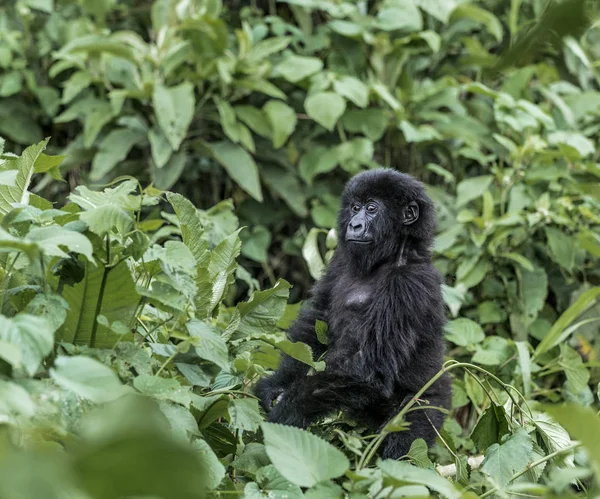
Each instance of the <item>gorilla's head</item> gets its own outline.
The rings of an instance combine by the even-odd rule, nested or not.
[[[400,262],[411,256],[417,257],[428,257],[434,234],[435,214],[433,203],[426,193],[423,184],[410,176],[391,169],[375,169],[358,174],[347,183],[342,196],[342,205],[338,218],[338,231],[341,250],[349,253],[363,261],[366,267],[371,267],[379,263],[396,259]]]

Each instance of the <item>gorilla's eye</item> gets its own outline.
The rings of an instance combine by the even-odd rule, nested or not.
[[[358,203],[355,203],[351,205],[351,210],[356,213],[358,213],[360,211],[361,207]]]
[[[369,203],[366,208],[366,209],[369,214],[373,214],[377,212],[378,210],[378,208],[376,204],[374,203]]]

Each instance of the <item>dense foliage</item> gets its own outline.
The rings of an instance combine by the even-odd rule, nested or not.
[[[594,2],[529,0],[462,2],[456,0],[302,1],[252,3],[212,0],[19,0],[0,7],[0,135],[5,138],[0,147],[0,498],[202,497],[206,492],[224,496],[310,498],[428,496],[594,496],[600,484],[599,351],[600,166],[596,144],[600,138],[600,27],[593,23]],[[448,369],[453,375],[453,409],[433,450],[417,440],[404,462],[376,460],[381,435],[370,435],[340,415],[305,431],[266,423],[251,390],[255,380],[276,366],[282,351],[319,370],[324,367],[306,345],[285,340],[284,331],[335,246],[335,216],[341,187],[350,174],[381,164],[405,170],[426,182],[438,208],[439,229],[434,262],[446,278]],[[406,408],[383,432],[401,430]]]

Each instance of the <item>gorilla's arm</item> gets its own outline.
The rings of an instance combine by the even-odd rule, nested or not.
[[[315,360],[324,353],[326,346],[319,342],[316,335],[315,324],[318,319],[327,322],[327,312],[329,304],[329,295],[330,291],[329,280],[326,275],[322,280],[316,283],[312,291],[312,299],[302,306],[299,316],[288,332],[289,339],[295,342],[299,341],[307,344],[311,347]],[[265,411],[271,410],[273,402],[296,381],[305,378],[308,372],[309,366],[291,357],[285,355],[275,373],[260,380],[255,387],[255,393],[259,398]]]

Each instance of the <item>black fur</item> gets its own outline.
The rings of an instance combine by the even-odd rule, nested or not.
[[[445,319],[441,290],[441,277],[431,263],[430,249],[433,239],[435,220],[434,208],[421,183],[409,176],[390,169],[366,171],[350,180],[344,191],[338,221],[339,244],[324,276],[313,288],[313,298],[302,310],[289,332],[290,339],[311,345],[315,359],[325,354],[326,370],[309,375],[306,365],[286,356],[277,371],[257,384],[256,391],[272,422],[305,427],[320,418],[341,409],[353,418],[366,423],[374,430],[379,430],[400,410],[406,400],[415,394],[442,367],[444,350],[442,331]],[[414,438],[424,438],[430,446],[437,436],[432,424],[438,429],[443,421],[443,412],[431,409],[408,412],[409,430],[390,434],[383,443],[382,456],[396,459],[406,454]],[[450,399],[449,379],[444,377],[422,396],[430,405],[448,408]],[[329,325],[329,343],[326,347],[317,340],[314,325],[318,318]],[[417,204],[418,220],[407,223],[406,208],[412,202]],[[368,201],[375,205],[376,214],[372,215],[367,209]],[[345,237],[371,241],[367,244],[348,240]]]

